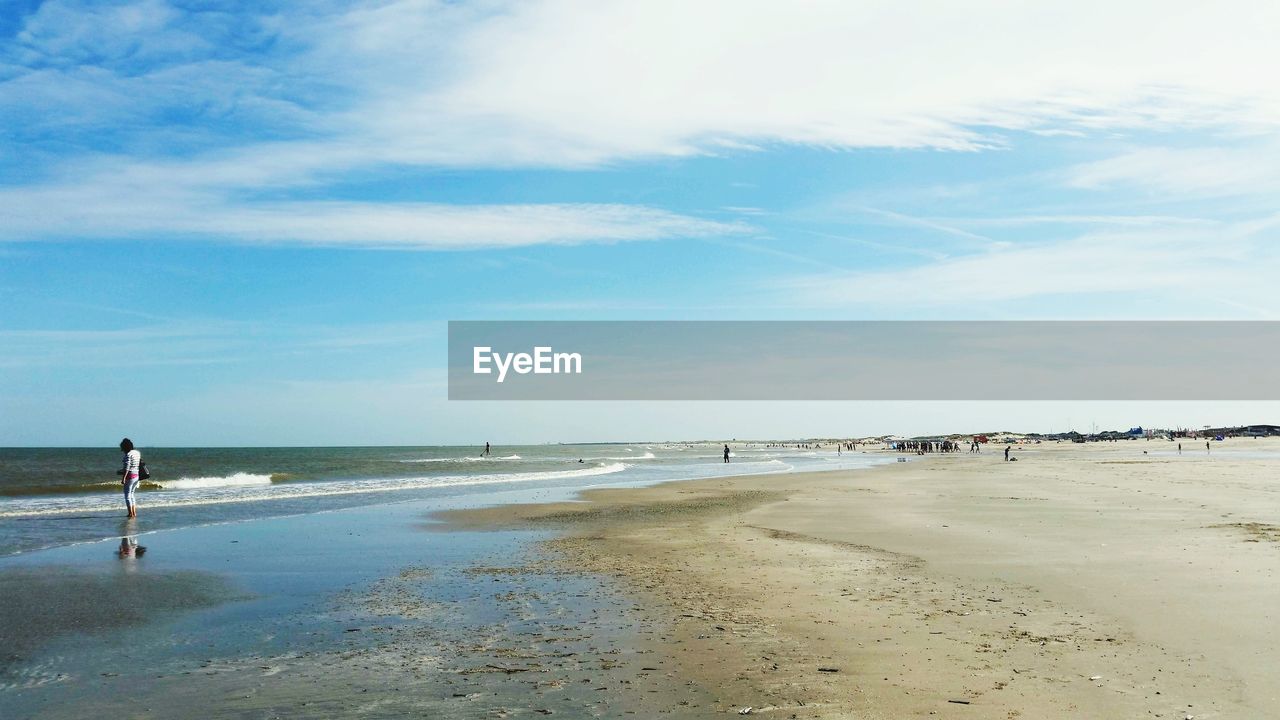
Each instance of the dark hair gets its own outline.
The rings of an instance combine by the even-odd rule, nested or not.
[[[134,448],[134,444],[129,438],[125,438],[121,440],[119,446],[123,452],[131,452]]]

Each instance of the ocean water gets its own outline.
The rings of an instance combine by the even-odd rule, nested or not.
[[[887,458],[856,452],[837,455],[834,448],[818,450],[737,445],[730,464],[723,464],[718,444],[638,444],[497,446],[488,457],[477,447],[213,448],[140,448],[151,473],[137,497],[149,531],[303,514],[399,502],[477,496],[511,490],[572,489],[613,485],[641,485],[671,480],[736,475],[867,467]],[[118,475],[120,452],[113,448],[0,448],[0,554],[13,554],[74,543],[97,541],[117,536],[124,507]]]

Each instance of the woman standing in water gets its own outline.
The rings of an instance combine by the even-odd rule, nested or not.
[[[137,508],[135,498],[135,492],[140,481],[139,476],[141,461],[141,454],[134,446],[130,439],[126,438],[120,442],[119,447],[123,453],[122,468],[119,473],[122,477],[123,492],[127,508],[129,518],[137,518]]]

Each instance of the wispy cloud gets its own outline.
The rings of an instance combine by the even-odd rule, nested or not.
[[[1207,314],[1228,317],[1245,308],[1254,317],[1272,317],[1280,313],[1272,288],[1274,275],[1280,270],[1280,254],[1273,249],[1275,218],[1221,226],[1208,234],[1192,229],[1138,229],[1091,233],[1061,241],[1024,244],[904,267],[810,276],[794,276],[779,283],[778,291],[800,306],[866,308],[931,309],[966,316],[985,309],[1001,308],[1006,312],[1020,303],[1056,297],[1057,317],[1071,317],[1082,305],[1103,303],[1113,316],[1128,317],[1130,301],[1144,301],[1136,316],[1199,317]]]
[[[1013,227],[1043,225],[1092,225],[1130,227],[1205,225],[1216,225],[1218,221],[1203,218],[1155,215],[1061,214],[1063,215],[1023,215],[1007,216],[931,218],[937,222],[955,225],[965,225],[981,227]]]
[[[946,253],[924,248],[913,247],[896,243],[876,241],[852,234],[839,235],[830,233],[808,230],[800,230],[805,234],[849,244],[888,254],[898,254],[922,257],[934,260],[939,260],[947,257]]]
[[[207,365],[234,362],[245,345],[249,328],[243,324],[220,321],[172,321],[108,329],[56,329],[0,330],[0,341],[4,342],[5,352],[0,359],[0,366],[11,368],[36,367],[120,367],[174,365]]]
[[[1142,148],[1101,160],[1072,166],[1064,174],[1068,187],[1095,190],[1118,188],[1136,189],[1146,193],[1161,193],[1184,197],[1191,195],[1198,197],[1271,194],[1280,188],[1279,149],[1270,142],[1245,146],[1178,148]]]
[[[612,204],[458,205],[419,203],[309,201],[305,202],[237,202],[221,194],[192,192],[158,187],[143,192],[100,184],[0,190],[0,241],[90,238],[131,239],[152,237],[217,239],[259,243],[277,243],[368,248],[446,250],[665,239],[737,234],[749,230],[747,225],[706,220],[647,207]]]
[[[736,250],[741,250],[784,260],[790,263],[831,269],[832,265],[829,260],[787,251],[765,245],[743,241],[730,241],[723,240],[712,242]]]
[[[935,219],[916,217],[902,213],[867,207],[861,207],[858,211],[887,220],[895,224],[917,227],[979,243],[981,247],[997,247],[1005,244],[987,236],[965,230]]]
[[[0,367],[66,367],[103,368],[190,365],[220,365],[257,362],[269,356],[314,356],[324,353],[346,353],[398,346],[420,347],[444,341],[444,322],[388,323],[368,323],[356,325],[291,325],[258,321],[240,321],[197,319],[173,319],[108,329],[56,329],[0,330],[0,341],[5,348]]]

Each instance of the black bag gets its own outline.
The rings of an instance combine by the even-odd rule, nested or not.
[[[139,480],[146,480],[150,478],[150,474],[145,461],[140,461],[138,472]]]

